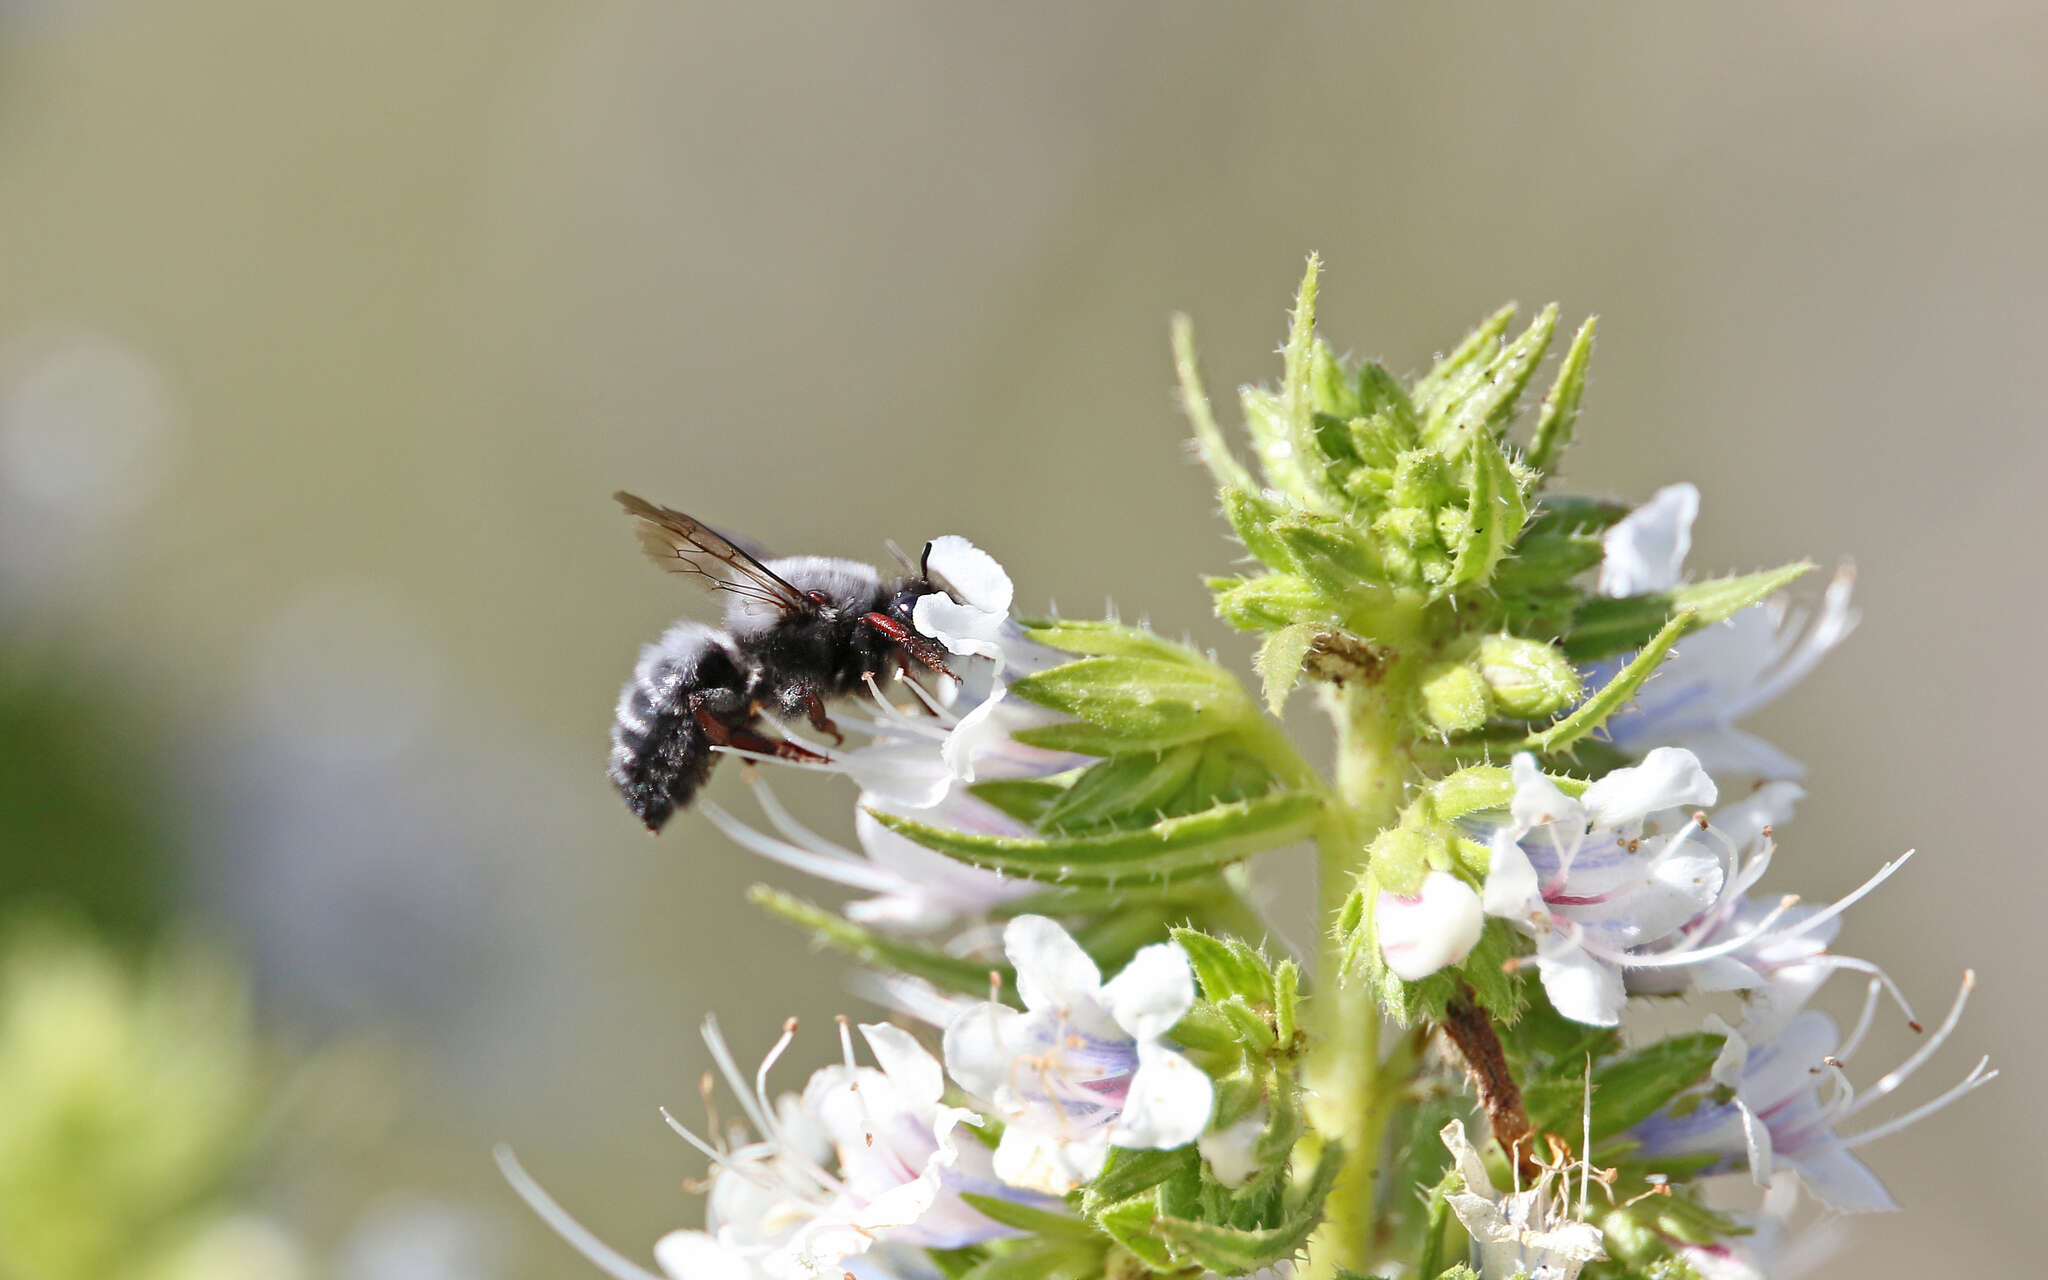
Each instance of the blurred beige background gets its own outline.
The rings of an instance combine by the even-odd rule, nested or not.
[[[1027,606],[1120,607],[1234,652],[1197,582],[1231,558],[1170,406],[1166,315],[1194,314],[1215,387],[1274,375],[1284,307],[1307,250],[1326,256],[1325,335],[1412,371],[1504,297],[1603,317],[1574,486],[1636,494],[1688,477],[1707,492],[1697,566],[1855,557],[1864,628],[1758,727],[1815,767],[1782,873],[1814,896],[1844,890],[1908,845],[1923,857],[1851,919],[1847,939],[1938,1011],[1963,965],[1981,970],[1981,999],[1926,1094],[1989,1050],[2007,1073],[1993,1089],[1867,1154],[1910,1213],[1864,1223],[1833,1275],[2012,1274],[2039,1251],[2022,1210],[2045,1195],[2036,788],[2042,737],[2043,350],[2048,348],[2048,17],[2030,3],[1735,5],[766,5],[14,0],[0,8],[0,378],[12,412],[0,485],[0,604],[43,643],[100,663],[181,727],[178,827],[194,850],[191,894],[257,964],[275,1017],[313,1042],[374,1031],[405,1047],[411,1101],[362,1134],[339,1185],[302,1188],[317,1232],[395,1187],[429,1188],[499,1216],[510,1276],[591,1275],[498,1187],[486,1149],[504,1138],[588,1225],[632,1256],[699,1211],[679,1185],[701,1167],[658,1123],[657,1103],[694,1111],[703,1010],[753,1046],[784,1016],[855,1007],[789,933],[738,904],[765,869],[687,817],[649,843],[601,778],[608,712],[637,645],[694,601],[642,564],[606,495],[624,485],[787,549],[859,555],[957,530],[1005,558]],[[846,794],[789,784],[804,813],[842,823]]]

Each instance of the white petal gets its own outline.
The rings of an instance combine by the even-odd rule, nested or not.
[[[903,1100],[917,1106],[936,1106],[944,1092],[943,1072],[938,1061],[909,1033],[891,1024],[860,1024],[860,1029],[882,1071]]]
[[[1406,981],[1415,981],[1463,960],[1477,942],[1484,927],[1484,913],[1479,895],[1458,876],[1439,870],[1430,871],[1414,897],[1402,897],[1382,891],[1375,907],[1375,929],[1388,969]]]
[[[1804,789],[1791,781],[1777,781],[1766,784],[1737,802],[1723,806],[1711,815],[1711,824],[1739,849],[1744,849],[1761,836],[1765,827],[1780,827],[1792,821],[1797,804],[1804,796]]]
[[[1109,1133],[1112,1144],[1128,1148],[1171,1149],[1194,1141],[1207,1126],[1213,1106],[1214,1085],[1207,1075],[1179,1054],[1155,1043],[1141,1041],[1138,1046],[1139,1065],[1129,1081],[1129,1092],[1121,1115]]]
[[[1794,1168],[1809,1191],[1832,1208],[1846,1213],[1895,1211],[1899,1206],[1876,1176],[1847,1149],[1837,1142],[1810,1145],[1784,1161]]]
[[[655,1260],[666,1274],[678,1280],[758,1280],[752,1261],[740,1250],[723,1244],[705,1231],[678,1230],[664,1235],[654,1246]]]
[[[1138,1041],[1155,1040],[1169,1032],[1192,1008],[1196,994],[1192,972],[1185,953],[1177,943],[1155,943],[1140,949],[1119,975],[1101,988],[1100,999],[1118,1026]]]
[[[1679,583],[1691,542],[1691,530],[1698,513],[1700,498],[1698,489],[1687,482],[1666,487],[1608,530],[1603,537],[1603,558],[1597,587],[1604,596],[1619,597],[1669,590]]]
[[[930,542],[925,559],[926,569],[939,578],[962,601],[986,612],[1004,614],[1010,610],[1013,599],[1013,583],[998,561],[965,538],[955,535],[943,535]]]
[[[971,1096],[1000,1104],[1007,1091],[1010,1072],[1026,1036],[1025,1014],[990,1001],[963,1009],[945,1029],[942,1048],[947,1073]]]
[[[1490,1200],[1497,1197],[1480,1154],[1469,1141],[1462,1120],[1452,1119],[1440,1130],[1440,1138],[1453,1155],[1454,1161],[1467,1184],[1467,1193]]]
[[[1613,771],[1587,787],[1581,801],[1597,827],[1612,829],[1624,828],[1662,810],[1684,806],[1711,806],[1717,798],[1717,789],[1690,751],[1661,746],[1649,752],[1638,765]]]
[[[1057,922],[1038,915],[1021,915],[1010,921],[1004,932],[1004,950],[1016,969],[1018,993],[1029,1010],[1059,1010],[1097,1003],[1101,987],[1100,971],[1094,962]]]
[[[1486,914],[1503,917],[1520,924],[1527,924],[1530,917],[1548,915],[1542,904],[1538,876],[1528,857],[1508,831],[1496,832],[1491,842],[1489,869],[1483,888],[1483,904]]]
[[[1523,831],[1554,822],[1582,825],[1584,812],[1579,801],[1566,796],[1538,767],[1530,753],[1518,753],[1510,764],[1514,788],[1511,810],[1515,823]]]
[[[959,603],[942,592],[921,596],[913,607],[913,624],[920,632],[937,639],[953,654],[999,659],[1004,655],[998,638],[1004,616]]]
[[[1058,1196],[1072,1191],[1099,1172],[1107,1157],[1108,1133],[1099,1130],[1077,1141],[1064,1141],[1057,1130],[1026,1124],[1007,1125],[994,1154],[993,1165],[996,1175],[1011,1186]]]
[[[1616,1026],[1627,994],[1621,973],[1576,947],[1561,946],[1553,951],[1539,954],[1539,971],[1545,992],[1559,1013],[1574,1021],[1593,1026]]]

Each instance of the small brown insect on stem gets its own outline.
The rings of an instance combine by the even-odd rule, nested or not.
[[[1496,1141],[1519,1169],[1521,1177],[1532,1182],[1542,1175],[1542,1168],[1535,1158],[1536,1137],[1498,1035],[1486,1010],[1478,1005],[1470,988],[1466,986],[1447,1008],[1441,1027],[1463,1057]]]

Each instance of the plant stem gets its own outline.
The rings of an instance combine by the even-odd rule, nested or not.
[[[1379,1080],[1381,1015],[1371,992],[1362,982],[1341,982],[1342,949],[1334,925],[1364,866],[1371,837],[1396,821],[1410,765],[1386,686],[1378,681],[1353,680],[1323,688],[1323,703],[1335,723],[1337,738],[1336,796],[1318,836],[1319,923],[1317,995],[1311,1007],[1316,1030],[1307,1071],[1309,1118],[1323,1140],[1343,1144],[1343,1168],[1325,1207],[1325,1219],[1311,1245],[1308,1280],[1332,1280],[1341,1270],[1364,1274],[1372,1261],[1377,1167],[1388,1108]]]

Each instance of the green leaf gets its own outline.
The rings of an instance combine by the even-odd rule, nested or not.
[[[1697,627],[1696,615],[1684,610],[1677,614],[1605,685],[1590,695],[1572,712],[1542,730],[1531,733],[1523,742],[1528,748],[1547,753],[1559,752],[1597,729],[1612,715],[1628,703],[1653,674],[1680,637]]]
[[[970,793],[1008,816],[1032,826],[1038,826],[1043,815],[1065,794],[1072,780],[1022,779],[1002,779],[973,784],[969,788]]]
[[[990,995],[990,973],[1001,974],[1003,991],[1014,987],[1014,972],[1005,964],[992,964],[963,959],[947,953],[902,942],[859,925],[826,910],[765,885],[756,885],[747,892],[749,901],[812,935],[815,941],[872,966],[896,970],[921,978],[948,990],[981,997]]]
[[[1468,459],[1467,482],[1469,492],[1463,525],[1451,547],[1454,557],[1450,579],[1435,592],[1439,596],[1464,583],[1485,584],[1519,537],[1528,512],[1525,498],[1501,448],[1489,439],[1475,443]]]
[[[1200,745],[1189,744],[1163,751],[1134,753],[1107,759],[1083,771],[1055,802],[1049,804],[1034,824],[1044,830],[1073,834],[1116,824],[1116,819],[1135,813],[1144,815],[1143,826],[1165,809],[1169,800],[1188,785],[1204,753]]]
[[[1019,741],[1099,754],[1156,751],[1228,732],[1257,717],[1257,711],[1233,676],[1214,664],[1183,653],[1172,657],[1107,655],[1086,657],[1020,678],[1009,687],[1014,695],[1075,717],[1079,723],[1047,726],[1016,735]]]
[[[1758,603],[1814,568],[1812,562],[1799,562],[1771,570],[1735,577],[1710,580],[1667,592],[1617,598],[1600,597],[1586,600],[1575,613],[1570,633],[1560,642],[1567,656],[1581,663],[1633,649],[1648,641],[1677,611],[1692,610],[1696,626],[1712,625],[1753,604]]]
[[[1070,1213],[1045,1209],[1006,1198],[963,1191],[959,1194],[964,1202],[995,1222],[1041,1237],[1077,1239],[1099,1241],[1101,1236],[1091,1223]]]
[[[1267,708],[1276,717],[1280,715],[1288,695],[1299,677],[1303,662],[1324,628],[1312,623],[1295,623],[1270,634],[1260,647],[1254,665],[1261,679]]]
[[[1593,1141],[1598,1142],[1628,1130],[1670,1102],[1675,1096],[1706,1079],[1724,1042],[1723,1037],[1702,1032],[1671,1037],[1598,1065],[1593,1074]],[[1576,1073],[1568,1059],[1559,1059],[1555,1072],[1535,1081],[1525,1081],[1524,1104],[1536,1129],[1575,1135],[1581,1133],[1584,1079],[1582,1057]]]
[[[1282,791],[1250,800],[1219,805],[1200,813],[1100,835],[1037,838],[981,835],[921,824],[893,814],[869,811],[886,828],[967,864],[1045,882],[1102,885],[1137,882],[1163,882],[1213,870],[1258,851],[1302,837],[1313,829],[1322,804],[1316,795]]]
[[[1240,630],[1266,631],[1303,621],[1330,621],[1334,614],[1332,603],[1304,578],[1292,573],[1272,573],[1246,579],[1220,577],[1208,579],[1218,617]]]
[[[1622,500],[1582,495],[1546,493],[1537,498],[1529,530],[1530,535],[1598,534],[1625,518],[1633,509],[1632,505]]]
[[[1489,437],[1496,436],[1513,418],[1518,401],[1540,363],[1554,331],[1559,312],[1556,303],[1546,306],[1523,333],[1506,346],[1475,375],[1459,381],[1456,394],[1445,401],[1439,415],[1447,428],[1442,440],[1456,448],[1475,447]]]
[[[1162,1215],[1151,1226],[1175,1257],[1225,1276],[1244,1275],[1298,1254],[1322,1219],[1322,1207],[1341,1167],[1341,1149],[1334,1143],[1326,1146],[1298,1200],[1274,1226],[1242,1229]]]
[[[1581,326],[1564,357],[1553,385],[1543,402],[1524,462],[1532,469],[1547,476],[1552,472],[1570,442],[1582,399],[1593,346],[1597,318],[1589,317]]]
[[[1275,985],[1274,1017],[1276,1034],[1283,1048],[1291,1048],[1298,1032],[1300,1002],[1300,970],[1292,959],[1282,960],[1274,971]]]
[[[1197,454],[1221,488],[1251,489],[1254,483],[1248,471],[1232,452],[1215,418],[1211,403],[1201,381],[1194,340],[1192,321],[1185,315],[1176,313],[1171,322],[1172,347],[1182,408],[1194,432]]]
[[[998,1242],[988,1247],[989,1255],[964,1273],[960,1280],[1090,1280],[1102,1274],[1107,1243],[1098,1238],[1084,1241],[1066,1237],[1031,1237],[1019,1240]]]
[[[1310,384],[1316,357],[1315,327],[1320,258],[1310,255],[1291,315],[1289,337],[1285,348],[1280,410],[1268,430],[1254,436],[1269,485],[1306,503],[1316,503],[1330,496],[1316,482],[1307,463],[1317,455],[1313,417],[1314,407]]]
[[[1199,1159],[1196,1149],[1191,1145],[1165,1150],[1139,1150],[1111,1147],[1101,1172],[1084,1189],[1083,1212],[1091,1216],[1098,1215],[1105,1208],[1141,1194],[1177,1176],[1194,1176]]]
[[[1448,354],[1439,359],[1435,366],[1414,384],[1409,396],[1419,416],[1427,417],[1437,413],[1460,380],[1466,379],[1492,359],[1500,341],[1516,311],[1516,304],[1510,302],[1488,317]]]
[[[1168,662],[1211,665],[1205,656],[1185,645],[1169,640],[1146,628],[1109,620],[1053,619],[1031,619],[1020,623],[1030,640],[1066,652],[1078,654],[1159,659]]]
[[[1527,594],[1533,591],[1565,587],[1582,574],[1597,568],[1604,556],[1604,545],[1596,534],[1553,532],[1539,533],[1531,525],[1497,567],[1491,585],[1503,597]]]
[[[1169,934],[1186,954],[1204,998],[1218,1004],[1234,996],[1241,996],[1253,1006],[1271,1006],[1274,996],[1274,975],[1269,961],[1259,950],[1239,940],[1213,937],[1191,928],[1173,928]]]

